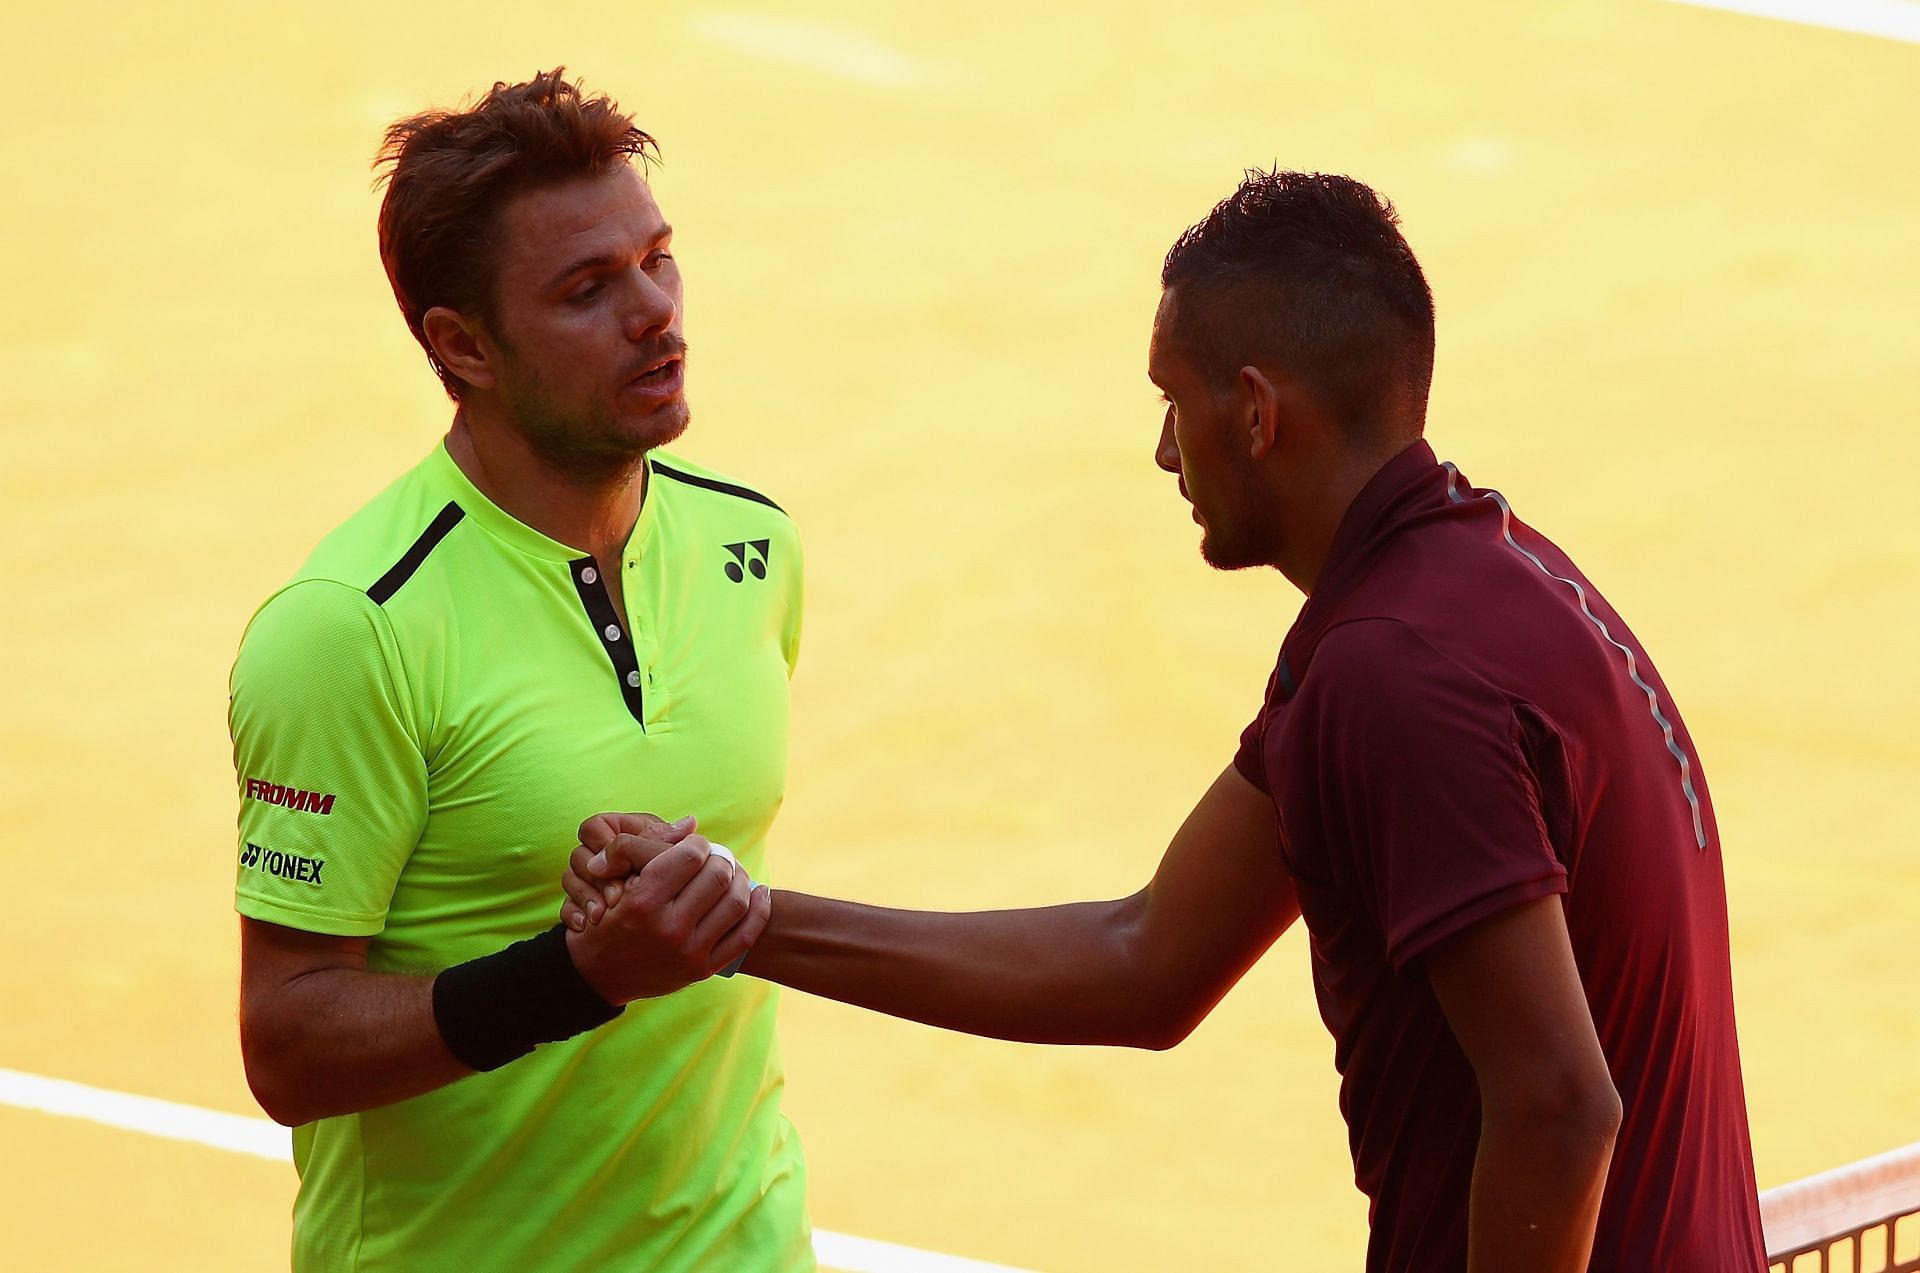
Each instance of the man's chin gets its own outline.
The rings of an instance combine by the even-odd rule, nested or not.
[[[521,430],[531,450],[548,466],[579,481],[593,483],[614,480],[631,474],[649,452],[672,443],[685,433],[691,416],[684,402],[676,400],[642,416],[603,418],[593,427],[574,430]]]
[[[1244,545],[1233,544],[1219,537],[1210,531],[1204,531],[1200,547],[1201,556],[1208,565],[1220,571],[1234,571],[1258,567],[1267,564],[1259,555],[1248,551]]]
[[[671,445],[681,439],[694,415],[687,408],[687,399],[678,396],[672,401],[660,405],[642,417],[620,420],[620,438],[637,457],[664,445]]]
[[[690,410],[684,398],[679,398],[656,409],[633,423],[629,433],[639,451],[648,451],[669,445],[685,434],[690,422]]]

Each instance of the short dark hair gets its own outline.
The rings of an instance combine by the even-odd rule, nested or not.
[[[489,320],[493,315],[494,259],[502,210],[513,197],[528,190],[607,173],[622,163],[657,158],[657,144],[605,95],[587,96],[556,67],[520,84],[497,82],[478,102],[456,111],[429,110],[398,121],[388,128],[374,164],[387,185],[378,220],[379,252],[404,319],[451,397],[459,401],[463,383],[443,365],[424,336],[423,316],[437,305]]]
[[[1316,389],[1342,422],[1365,430],[1398,404],[1414,405],[1422,419],[1435,354],[1432,292],[1413,253],[1398,228],[1399,218],[1391,203],[1349,176],[1277,170],[1250,169],[1238,189],[1179,237],[1164,259],[1162,288],[1179,290],[1183,345],[1207,375],[1218,382],[1266,356]]]

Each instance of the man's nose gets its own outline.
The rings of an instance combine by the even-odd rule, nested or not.
[[[1181,472],[1180,457],[1171,422],[1169,420],[1163,427],[1155,452],[1155,460],[1158,467],[1165,471],[1176,474]]]
[[[628,339],[639,341],[670,327],[677,315],[677,304],[673,297],[652,279],[642,274],[632,302],[625,316]]]

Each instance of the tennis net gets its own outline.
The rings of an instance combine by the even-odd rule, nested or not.
[[[1772,1273],[1920,1273],[1920,1142],[1764,1192],[1761,1198],[1762,1219]]]

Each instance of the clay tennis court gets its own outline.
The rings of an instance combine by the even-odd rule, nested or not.
[[[865,1],[824,6],[526,6],[41,6],[4,18],[13,89],[0,141],[6,304],[0,311],[0,598],[0,877],[5,883],[0,1068],[256,1118],[236,1049],[235,793],[225,721],[227,671],[243,623],[320,536],[436,443],[449,408],[396,313],[374,250],[369,158],[390,118],[559,63],[617,97],[664,146],[654,181],[687,282],[693,428],[678,450],[773,494],[807,543],[809,588],[788,800],[772,846],[775,882],[882,903],[953,909],[1054,902],[1135,890],[1253,712],[1298,598],[1279,576],[1209,572],[1172,479],[1151,463],[1161,413],[1143,370],[1161,253],[1254,163],[1351,172],[1394,198],[1435,288],[1441,336],[1429,433],[1437,450],[1562,544],[1632,621],[1683,708],[1710,778],[1725,846],[1747,1092],[1762,1187],[1920,1139],[1914,931],[1920,922],[1920,539],[1912,527],[1920,452],[1919,43],[1656,0],[1452,4],[910,7]],[[1355,1269],[1366,1237],[1300,932],[1289,933],[1191,1040],[1170,1054],[1047,1050],[952,1036],[790,994],[783,1005],[789,1112],[808,1148],[814,1223],[829,1232],[1038,1270]],[[0,1267],[232,1271],[284,1267],[294,1176],[286,1162],[0,1103]]]

